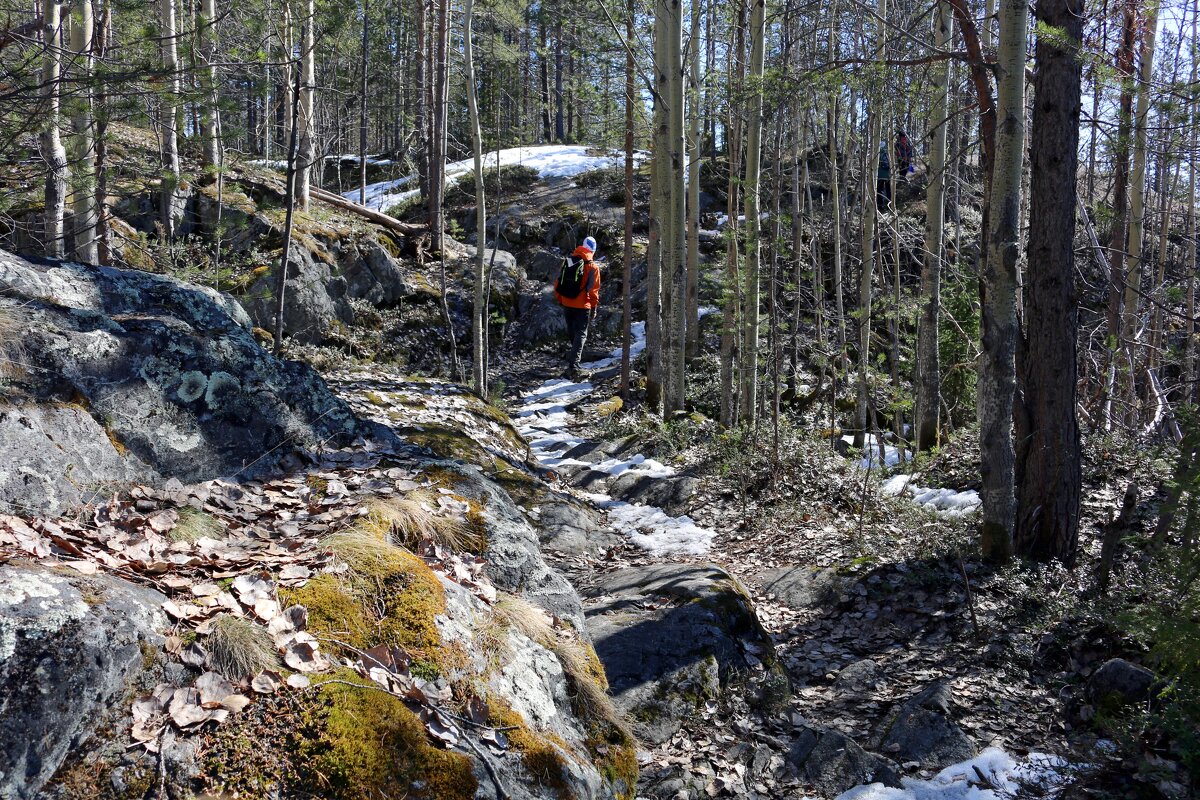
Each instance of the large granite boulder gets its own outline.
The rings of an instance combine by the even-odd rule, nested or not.
[[[60,571],[18,562],[0,565],[0,797],[19,799],[42,797],[41,790],[68,756],[87,742],[110,706],[126,702],[128,692],[145,668],[147,654],[160,648],[167,622],[160,609],[164,595],[108,576],[85,577],[64,569]]]
[[[34,511],[57,511],[110,482],[175,477],[187,483],[216,477],[252,477],[296,465],[317,448],[347,444],[358,438],[391,437],[381,426],[360,421],[309,366],[274,358],[253,339],[246,315],[234,300],[209,289],[158,275],[54,261],[31,261],[0,251],[0,311],[19,321],[26,367],[12,379],[11,404],[0,424],[6,432],[0,464],[0,500]]]
[[[588,630],[607,673],[617,707],[632,720],[639,737],[651,743],[661,743],[677,732],[687,718],[733,684],[746,685],[758,705],[772,711],[785,703],[790,691],[787,676],[776,660],[772,642],[756,618],[749,596],[732,575],[716,565],[665,564],[623,569],[608,574],[584,591]]]

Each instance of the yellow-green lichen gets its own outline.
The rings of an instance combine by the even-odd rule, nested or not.
[[[510,728],[505,732],[511,748],[520,754],[525,768],[537,783],[555,792],[558,797],[568,800],[574,797],[568,780],[567,755],[569,748],[561,738],[551,733],[538,733],[530,728],[523,717],[501,698],[490,696],[487,700],[489,711],[489,724],[498,728]]]

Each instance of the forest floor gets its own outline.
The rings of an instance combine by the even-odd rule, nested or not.
[[[1091,671],[1127,646],[1086,611],[1088,571],[1021,565],[998,571],[978,561],[973,543],[975,515],[938,513],[906,496],[887,496],[881,478],[897,470],[864,469],[859,457],[839,454],[817,428],[783,426],[778,435],[778,459],[772,454],[776,436],[767,423],[750,442],[719,434],[712,423],[693,415],[688,426],[650,423],[627,405],[620,420],[603,418],[603,405],[618,393],[617,378],[611,369],[596,372],[588,387],[567,394],[565,430],[579,439],[602,440],[635,433],[642,438],[643,454],[700,477],[700,488],[690,504],[692,520],[713,535],[705,553],[651,552],[629,543],[602,558],[566,557],[560,561],[577,587],[594,583],[605,573],[633,565],[716,562],[738,578],[751,593],[760,622],[770,634],[795,688],[790,707],[781,714],[764,717],[735,695],[709,707],[663,745],[642,755],[645,788],[660,774],[673,772],[712,777],[706,788],[710,796],[730,795],[741,743],[754,740],[784,746],[800,721],[840,731],[869,748],[888,710],[939,681],[953,693],[951,717],[968,733],[977,751],[998,747],[1020,762],[1038,753],[1058,755],[1087,773],[1122,769],[1116,747],[1080,723],[1080,689]],[[520,413],[522,397],[554,383],[562,369],[556,352],[544,349],[508,358],[502,369],[512,412]],[[1090,473],[1085,532],[1104,520],[1125,477],[1097,468]],[[938,460],[922,466],[922,483],[960,480],[978,470],[969,448],[951,446]],[[783,769],[767,770],[748,785],[758,797],[803,796],[803,787]],[[956,787],[994,788],[1003,782],[968,772]],[[913,762],[900,764],[906,776],[928,781],[939,771]]]

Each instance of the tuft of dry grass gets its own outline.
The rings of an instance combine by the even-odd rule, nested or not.
[[[179,509],[179,519],[175,526],[167,533],[167,537],[174,542],[181,542],[194,543],[203,538],[219,539],[223,537],[226,531],[225,526],[220,520],[207,512],[189,506]]]
[[[403,496],[376,500],[369,505],[367,514],[362,524],[368,530],[398,545],[414,550],[426,538],[455,552],[476,552],[482,548],[483,543],[464,521],[440,515],[433,510],[437,508],[437,497],[428,491],[416,490]]]
[[[334,557],[348,565],[352,571],[364,574],[377,575],[384,574],[392,570],[401,561],[404,551],[384,536],[363,525],[354,525],[330,534],[321,540],[322,547],[332,553]]]
[[[233,680],[246,680],[267,669],[277,666],[278,658],[272,638],[266,628],[247,619],[227,614],[222,614],[215,618],[206,644],[213,669]]]
[[[603,668],[591,646],[574,631],[560,631],[555,629],[552,618],[544,610],[524,599],[514,596],[504,596],[494,607],[496,615],[504,622],[555,654],[559,661],[573,690],[572,705],[577,716],[584,719],[597,719],[609,723],[631,743],[636,740],[628,724],[617,711],[608,693],[608,684]]]

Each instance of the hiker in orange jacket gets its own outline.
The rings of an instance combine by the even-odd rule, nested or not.
[[[600,293],[600,268],[593,258],[596,248],[596,240],[589,236],[573,252],[570,258],[565,259],[559,276],[554,283],[555,296],[563,308],[570,344],[566,375],[572,379],[585,377],[580,365],[591,321],[599,305]]]

